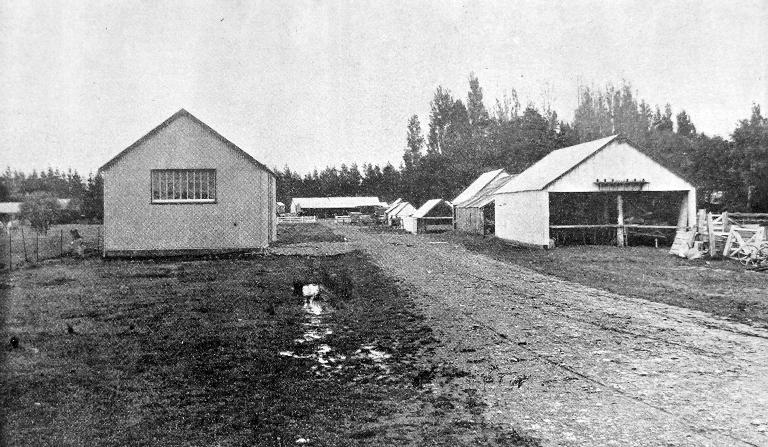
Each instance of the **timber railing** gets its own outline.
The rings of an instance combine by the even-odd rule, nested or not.
[[[277,223],[313,223],[317,222],[317,216],[278,216]]]

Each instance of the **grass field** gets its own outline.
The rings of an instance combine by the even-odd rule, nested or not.
[[[275,245],[286,245],[298,243],[315,242],[343,242],[345,238],[334,233],[331,229],[316,223],[309,224],[304,223],[300,224],[282,224],[278,225],[278,237]]]
[[[768,326],[768,273],[747,272],[738,262],[730,260],[688,260],[669,255],[668,248],[595,246],[582,246],[560,247],[552,250],[530,249],[513,246],[496,238],[450,232],[435,237],[463,244],[468,249],[491,256],[496,259],[516,264],[571,281],[625,295],[703,311],[737,321]]]
[[[50,228],[47,234],[39,234],[28,225],[10,232],[10,252],[9,251],[9,232],[0,232],[0,270],[9,267],[9,253],[11,253],[14,268],[24,263],[54,258],[71,253],[71,240],[70,229],[76,229],[83,238],[86,245],[86,249],[90,251],[98,251],[101,241],[101,225],[77,224],[70,224],[66,225],[55,225]]]
[[[447,383],[466,372],[433,361],[432,350],[437,342],[414,306],[412,299],[359,252],[333,256],[265,256],[212,260],[109,261],[69,258],[15,271],[5,276],[3,378],[0,393],[5,443],[9,445],[153,445],[288,446],[303,438],[316,446],[351,445],[536,445],[535,441],[486,423],[473,389],[443,395],[432,386],[432,381]],[[321,309],[303,306],[304,298],[293,295],[293,283],[321,282],[327,289],[319,302]],[[332,237],[320,226],[292,228],[294,240]],[[12,336],[19,337],[19,348],[10,349],[7,341]]]

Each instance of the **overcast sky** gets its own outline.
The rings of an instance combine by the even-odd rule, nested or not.
[[[700,131],[728,137],[739,119],[748,118],[752,102],[768,106],[768,1],[594,1],[544,2],[308,1],[304,2],[96,1],[35,2],[3,0],[0,6],[0,165],[23,170],[72,167],[87,174],[181,108],[185,108],[268,166],[289,166],[300,171],[351,162],[400,163],[408,117],[417,112],[426,131],[429,106],[435,87],[441,85],[465,99],[470,71],[478,74],[488,108],[506,91],[516,88],[524,101],[539,105],[546,95],[562,118],[572,119],[578,81],[598,85],[625,79],[651,104],[671,103],[675,113],[685,108]]]

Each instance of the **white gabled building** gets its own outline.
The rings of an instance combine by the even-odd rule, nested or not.
[[[696,190],[690,183],[646,155],[635,145],[621,136],[616,135],[554,151],[495,191],[495,230],[498,237],[508,240],[541,247],[550,246],[550,230],[569,226],[567,225],[552,225],[551,218],[560,211],[551,207],[553,196],[561,195],[578,209],[578,199],[598,194],[613,201],[610,212],[617,230],[616,241],[622,245],[624,228],[623,205],[626,197],[640,197],[649,193],[666,193],[658,196],[664,197],[676,221],[669,224],[678,228],[693,227],[696,222]],[[604,226],[610,228],[609,222],[593,222]],[[599,216],[602,210],[596,210],[593,216]],[[586,222],[573,222],[578,226]],[[586,203],[581,208],[589,207]]]

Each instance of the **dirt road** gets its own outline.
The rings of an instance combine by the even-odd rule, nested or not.
[[[426,236],[382,233],[355,227],[329,225],[348,242],[329,244],[334,250],[363,249],[389,274],[401,280],[419,302],[442,343],[437,355],[472,373],[462,386],[480,391],[486,404],[485,417],[490,421],[506,425],[542,439],[543,445],[684,445],[689,446],[768,445],[768,331],[720,320],[696,311],[626,297],[561,280],[475,254],[453,244],[441,243]]]

